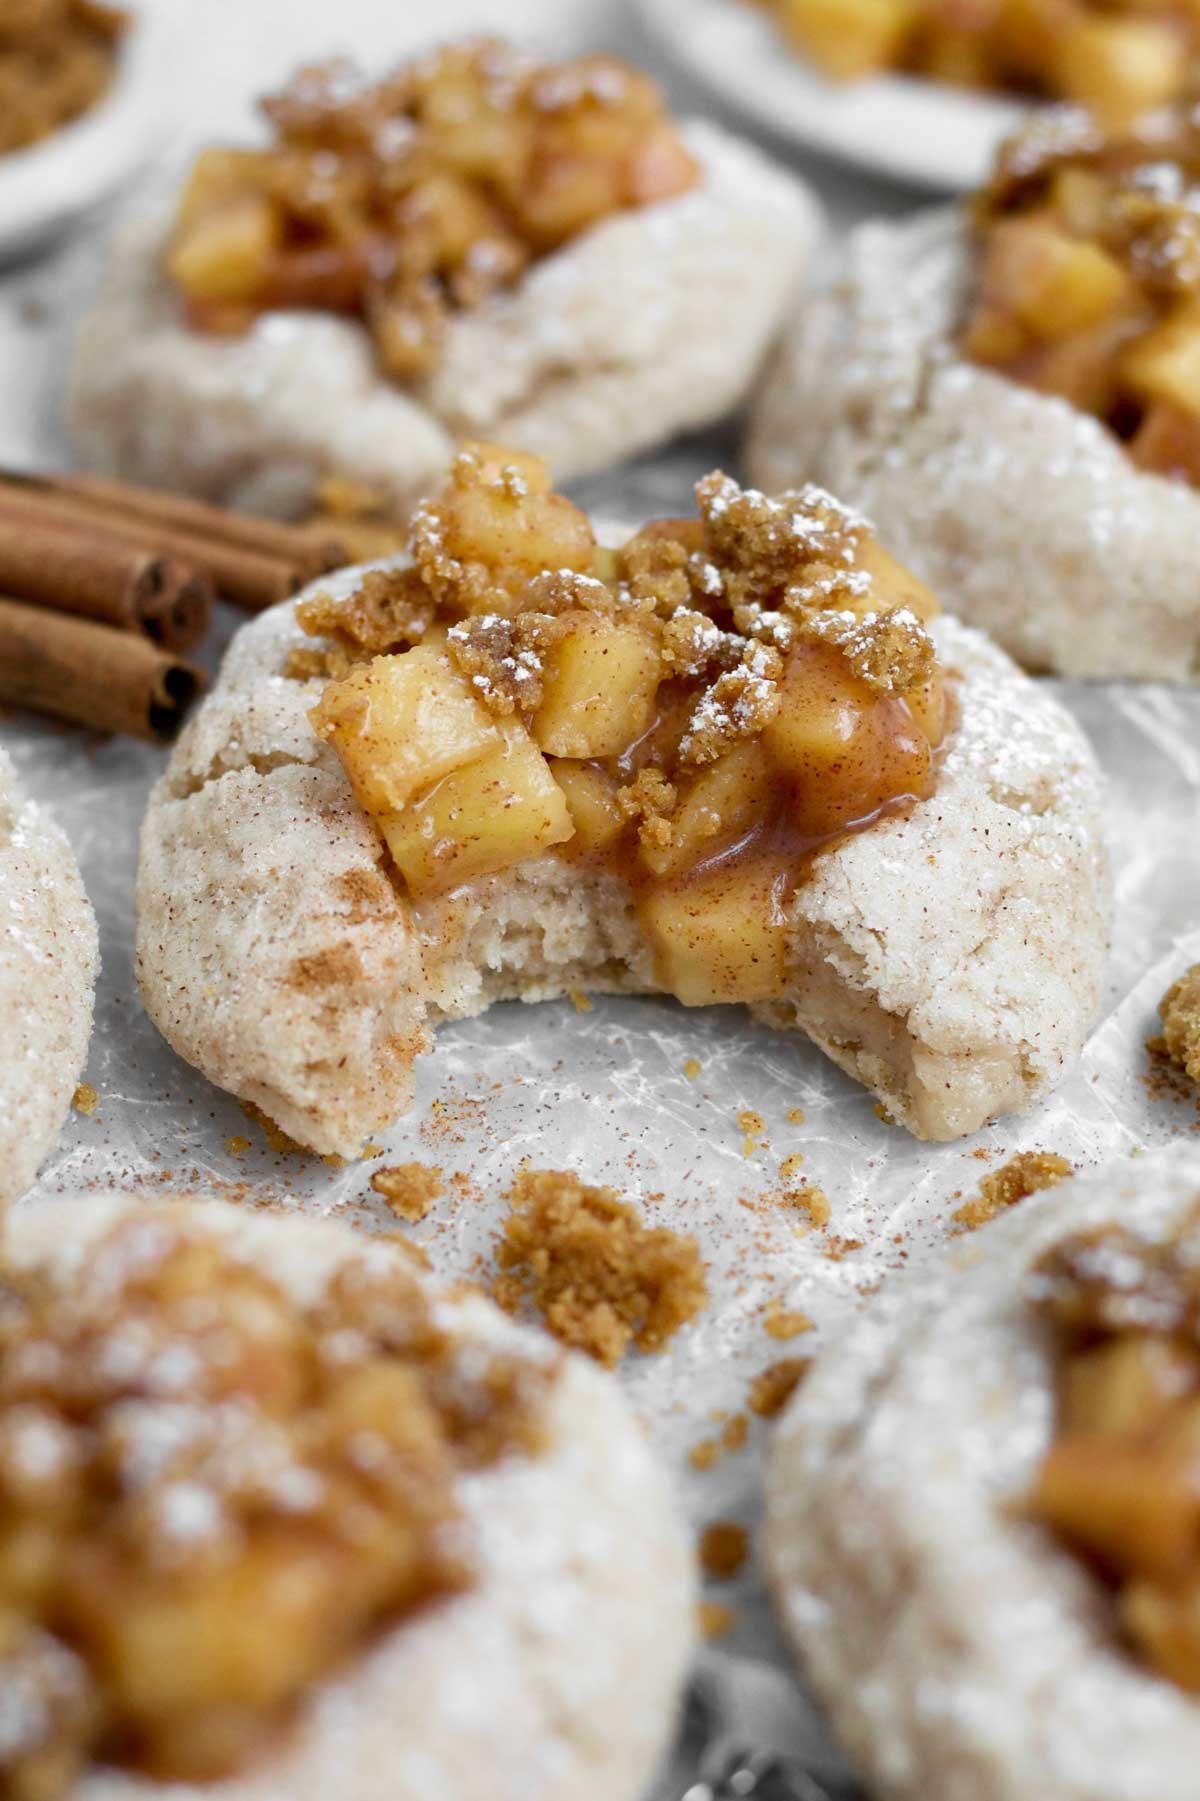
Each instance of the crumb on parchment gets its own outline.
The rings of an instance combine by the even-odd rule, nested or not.
[[[99,1095],[94,1086],[88,1083],[79,1083],[75,1088],[72,1098],[72,1106],[76,1111],[85,1116],[92,1116],[97,1112],[99,1104]]]
[[[1163,1055],[1192,1081],[1200,1085],[1200,962],[1190,968],[1168,988],[1159,1004],[1158,1012],[1163,1025],[1161,1037],[1149,1041],[1148,1048],[1154,1054]]]
[[[782,1412],[811,1366],[813,1359],[790,1357],[773,1362],[752,1379],[749,1388],[747,1404],[751,1412],[761,1418],[774,1419]]]
[[[434,1200],[442,1194],[445,1186],[442,1168],[415,1161],[375,1171],[370,1180],[370,1187],[383,1198],[393,1214],[409,1223],[418,1223],[426,1217]]]
[[[572,1171],[522,1170],[508,1194],[510,1210],[496,1248],[497,1275],[492,1290],[495,1300],[512,1314],[532,1304],[553,1336],[612,1368],[632,1344],[647,1352],[660,1351],[674,1334],[703,1310],[708,1298],[703,1262],[696,1239],[665,1229],[645,1226],[636,1209],[610,1189],[586,1186]]]
[[[704,1574],[717,1581],[729,1580],[738,1573],[746,1559],[748,1548],[748,1535],[745,1528],[733,1521],[717,1520],[705,1527],[699,1539],[699,1561]]]
[[[1072,1165],[1057,1153],[1034,1151],[1019,1154],[1002,1166],[981,1179],[977,1196],[968,1201],[951,1216],[953,1224],[960,1233],[976,1229],[1035,1192],[1055,1186],[1073,1174]]]

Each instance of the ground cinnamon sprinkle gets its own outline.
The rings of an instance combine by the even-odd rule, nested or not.
[[[743,1527],[732,1521],[720,1520],[711,1523],[702,1531],[699,1544],[699,1560],[704,1573],[715,1580],[727,1580],[735,1576],[746,1560],[748,1548],[748,1535]]]
[[[392,1213],[410,1223],[418,1223],[426,1217],[434,1200],[445,1191],[442,1168],[414,1161],[376,1171],[370,1179],[370,1187],[383,1197]]]
[[[709,1297],[697,1240],[663,1228],[646,1227],[635,1210],[611,1189],[585,1186],[573,1172],[522,1170],[509,1193],[510,1212],[495,1252],[499,1272],[491,1290],[498,1303],[511,1313],[530,1303],[542,1316],[546,1327],[564,1343],[582,1350],[607,1367],[614,1367],[632,1343],[647,1353],[661,1350],[677,1330],[700,1314]]]
[[[87,1083],[81,1083],[76,1086],[72,1098],[72,1105],[75,1110],[86,1116],[94,1115],[98,1109],[99,1101],[99,1096],[95,1087]]]
[[[978,1196],[967,1202],[952,1215],[952,1222],[959,1233],[976,1229],[1034,1192],[1055,1186],[1072,1175],[1072,1166],[1066,1159],[1056,1153],[1029,1152],[1018,1155],[980,1180]]]
[[[746,1404],[757,1417],[773,1419],[781,1413],[811,1366],[812,1358],[785,1358],[772,1363],[751,1380]]]
[[[1164,1030],[1161,1036],[1148,1041],[1147,1048],[1153,1055],[1164,1057],[1178,1068],[1193,1082],[1200,1084],[1200,962],[1186,971],[1164,994],[1158,1009]]]

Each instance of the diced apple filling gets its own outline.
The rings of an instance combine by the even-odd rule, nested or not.
[[[699,170],[649,78],[615,58],[596,55],[553,66],[492,40],[472,40],[411,61],[372,87],[339,64],[302,70],[292,88],[262,104],[274,136],[266,150],[209,149],[200,153],[183,193],[165,269],[202,329],[242,330],[264,309],[309,307],[361,316],[384,373],[405,383],[429,374],[453,314],[475,307],[516,281],[530,263],[618,210],[660,203],[694,186]]]
[[[1200,1223],[1194,1210],[1166,1242],[1142,1242],[1118,1226],[1080,1234],[1048,1252],[1030,1275],[1031,1296],[1058,1332],[1058,1427],[1033,1484],[1029,1505],[1033,1515],[1088,1560],[1089,1567],[1115,1590],[1117,1617],[1135,1651],[1159,1672],[1189,1690],[1200,1691],[1200,1284],[1195,1240]]]
[[[1129,444],[1131,457],[1141,468],[1181,480],[1200,481],[1200,174],[1200,123],[1182,107],[1108,139],[1078,130],[1056,146],[1018,137],[1002,150],[992,182],[981,203],[978,292],[962,338],[966,355],[1101,419]],[[1104,17],[1080,22],[1089,43],[1110,44],[1127,80],[1136,80],[1143,63],[1121,47],[1167,29],[1153,20]]]
[[[412,526],[413,567],[397,572],[395,597],[374,578],[371,644],[381,620],[434,617],[422,643],[356,663],[326,686],[311,715],[316,732],[334,747],[361,807],[372,817],[411,899],[418,905],[548,852],[615,873],[628,885],[662,985],[688,1004],[769,998],[787,987],[787,905],[813,854],[891,807],[928,797],[947,717],[944,686],[922,621],[937,611],[931,593],[876,544],[865,525],[816,489],[770,501],[716,476],[699,484],[700,519],[657,522],[619,551],[598,557],[588,522],[550,489],[544,470],[485,445],[463,453],[442,494],[419,509]],[[306,605],[311,630],[333,632],[350,600]]]

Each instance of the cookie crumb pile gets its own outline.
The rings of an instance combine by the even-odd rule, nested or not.
[[[1162,1034],[1147,1043],[1152,1054],[1163,1056],[1193,1082],[1200,1084],[1200,963],[1187,970],[1164,994],[1158,1009],[1163,1028]]]
[[[700,1315],[709,1298],[698,1241],[665,1228],[646,1227],[633,1206],[620,1200],[613,1189],[587,1186],[571,1172],[526,1169],[518,1174],[509,1195],[510,1211],[495,1254],[499,1272],[491,1289],[496,1302],[513,1314],[532,1304],[554,1336],[611,1369],[632,1345],[645,1352],[660,1351],[677,1331]]]

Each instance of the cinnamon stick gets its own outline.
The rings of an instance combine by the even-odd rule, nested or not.
[[[53,526],[36,520],[18,521],[0,515],[0,591],[128,631],[142,631],[169,652],[182,653],[196,646],[210,624],[214,598],[213,583],[188,565],[108,536],[86,521]]]
[[[260,611],[292,596],[305,582],[299,566],[271,554],[208,539],[193,531],[82,507],[70,497],[29,484],[0,481],[0,519],[22,527],[40,526],[61,532],[80,528],[81,519],[90,515],[97,534],[186,563],[205,574],[223,596],[250,611]]]
[[[232,545],[278,558],[293,565],[305,582],[347,563],[346,549],[336,532],[293,526],[233,511],[162,490],[141,488],[101,477],[52,473],[35,476],[4,473],[3,479],[41,492],[62,495],[105,517],[124,517],[155,525],[197,533],[217,543]]]
[[[0,596],[0,702],[32,708],[105,732],[123,733],[161,744],[173,738],[204,680],[201,671],[155,647],[139,634],[31,606]]]

